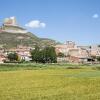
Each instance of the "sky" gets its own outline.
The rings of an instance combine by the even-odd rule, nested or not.
[[[66,41],[73,41],[77,43],[77,44],[84,45],[96,44],[100,44],[100,0],[0,0],[0,23],[1,25],[4,19],[5,18],[15,16],[17,20],[18,24],[19,24],[24,27],[29,31],[33,33],[39,37],[44,38],[48,38],[53,39],[60,42],[64,43]]]

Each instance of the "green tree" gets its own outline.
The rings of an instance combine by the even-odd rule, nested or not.
[[[59,52],[57,56],[60,57],[65,57],[64,53],[60,52]]]
[[[18,54],[16,53],[9,53],[8,55],[8,59],[11,61],[18,61],[19,59]]]
[[[100,61],[100,56],[99,56],[96,58],[99,63]]]
[[[57,61],[55,49],[54,47],[45,47],[44,49],[40,49],[37,47],[32,51],[31,52],[33,62],[34,60],[37,64],[37,62],[40,63],[56,63]]]
[[[56,63],[57,61],[57,56],[55,50],[55,48],[53,47],[46,47],[44,50],[45,58],[45,62],[48,63]]]
[[[37,63],[39,59],[39,47],[37,46],[35,46],[35,49],[31,51],[32,60],[36,62]]]
[[[38,56],[39,54],[38,58],[39,56],[38,61],[38,62],[42,63],[46,63],[45,57],[45,53],[44,50],[40,50],[42,51],[39,51]]]

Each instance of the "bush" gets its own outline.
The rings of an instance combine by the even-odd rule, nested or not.
[[[71,67],[67,67],[67,69],[81,69],[81,67],[77,66],[69,66]]]
[[[18,54],[16,53],[9,53],[8,55],[8,59],[11,61],[18,61],[19,59]]]
[[[6,61],[5,59],[4,63],[22,63],[22,61]]]

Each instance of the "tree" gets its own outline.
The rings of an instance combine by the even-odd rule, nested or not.
[[[39,47],[37,46],[35,46],[35,49],[31,51],[32,60],[36,62],[37,63],[39,59]]]
[[[100,49],[100,44],[98,46]]]
[[[18,54],[16,53],[9,53],[8,55],[8,59],[11,61],[18,61],[19,59]]]
[[[91,60],[90,60],[92,65],[93,63],[94,65],[95,59],[96,61],[96,56],[95,55],[91,55]]]
[[[100,56],[99,56],[96,58],[99,63],[100,61]]]
[[[94,60],[97,58],[95,57],[97,56],[93,55],[90,57]]]
[[[38,56],[39,54],[38,62],[42,63],[46,63],[45,54],[44,50],[40,50],[42,51],[39,51]]]
[[[50,47],[50,49],[51,53],[50,51],[51,57],[51,63],[56,63],[57,61],[57,56],[55,50],[55,48],[54,47]]]
[[[93,48],[91,47],[93,46],[89,46],[89,49]]]
[[[56,54],[55,49],[54,47],[45,47],[43,51],[44,53],[44,57],[46,58],[44,58],[46,63],[56,63],[57,62],[57,58]]]
[[[57,61],[55,49],[54,47],[45,47],[45,48],[40,50],[40,49],[36,47],[32,52],[31,50],[32,60],[35,61],[37,64],[37,62],[42,63],[56,63]]]
[[[65,57],[64,53],[60,52],[59,52],[57,56],[60,57]]]

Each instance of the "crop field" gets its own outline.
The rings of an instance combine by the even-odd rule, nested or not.
[[[20,69],[15,68],[17,67],[12,67],[13,71],[8,65],[8,69],[7,71],[7,67],[4,66],[0,67],[0,100],[100,100],[100,70],[95,69],[90,66],[88,68],[83,66],[79,68],[76,67],[76,69],[69,67],[70,68],[64,66],[56,65],[49,65],[49,67],[46,67],[47,65],[43,68],[40,67],[40,64],[38,69],[35,65],[35,68],[29,67],[29,65],[28,65],[24,67],[20,67],[16,66]],[[57,67],[54,67],[55,66]]]

